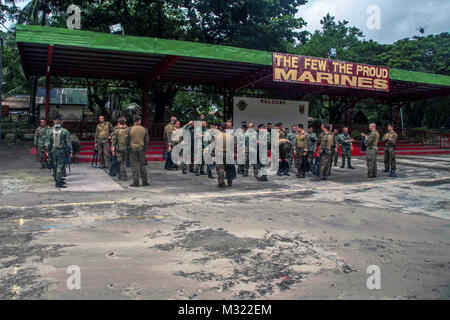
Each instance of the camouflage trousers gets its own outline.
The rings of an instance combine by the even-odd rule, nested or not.
[[[325,175],[328,176],[331,174],[331,170],[333,163],[334,160],[335,162],[335,154],[336,156],[335,148],[337,147],[332,147],[331,150],[329,150],[327,158],[327,164],[325,172]],[[336,162],[337,164],[337,160],[336,158]]]
[[[118,179],[123,181],[127,180],[126,165],[127,154],[126,150],[116,150],[115,153],[120,170],[119,172]]]
[[[139,184],[139,176],[141,179],[143,184],[147,184],[148,182],[147,178],[146,163],[145,153],[143,149],[132,149],[130,153],[130,158],[132,175],[133,179],[133,184]]]
[[[53,172],[53,176],[55,181],[55,185],[58,187],[61,186],[63,178],[65,174],[65,170],[67,151],[63,148],[59,148],[61,149],[54,149],[52,150]]]
[[[47,168],[47,164],[45,160],[45,153],[46,151],[45,146],[41,145],[40,145],[37,147],[38,151],[39,159],[41,166],[42,169]]]
[[[216,163],[216,168],[218,176],[218,181],[219,185],[224,185],[225,183],[225,177],[229,182],[235,179],[235,172],[236,174],[235,170],[234,173],[232,176],[228,176],[227,171],[227,166],[232,166],[234,169],[234,163],[232,164],[226,164],[226,153],[224,150],[223,155],[223,159],[222,164]]]
[[[296,149],[295,160],[295,166],[300,174],[304,176],[305,175],[305,171],[304,166],[301,165],[305,158],[307,159],[307,155],[308,154],[304,155],[304,150],[298,148]]]
[[[349,168],[351,165],[351,146],[343,145],[342,148],[342,166],[345,166],[346,158],[347,160],[347,164]]]
[[[319,156],[321,160],[320,165],[319,178],[323,178],[329,175],[328,171],[330,160],[332,156],[332,154],[329,149],[328,151],[328,155],[324,150]],[[331,153],[331,157],[330,155]]]
[[[390,169],[394,171],[396,170],[396,161],[395,148],[391,146],[385,146],[384,153],[384,158],[385,170],[388,171]]]
[[[371,148],[373,149],[368,149],[366,153],[367,165],[368,173],[367,171],[368,177],[377,177],[377,158],[378,148]]]
[[[109,153],[110,149],[110,144],[108,140],[109,139],[102,139],[97,142],[97,147],[99,159],[100,166],[109,168],[110,166],[110,157]]]
[[[292,167],[294,163],[294,151],[296,147],[294,146],[293,145],[290,153],[289,151],[288,158],[289,168],[293,168]]]
[[[334,165],[335,167],[338,163],[339,155],[339,146],[338,146],[333,150],[334,152],[333,159]]]
[[[314,163],[314,151],[308,151],[307,154],[308,155],[311,168],[313,167]]]

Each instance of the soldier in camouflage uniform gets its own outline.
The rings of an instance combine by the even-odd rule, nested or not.
[[[134,125],[130,128],[129,133],[128,144],[131,148],[130,154],[131,170],[132,170],[133,182],[130,186],[133,187],[139,187],[139,176],[142,181],[142,186],[147,186],[149,185],[147,177],[147,173],[146,169],[147,161],[145,156],[146,148],[149,142],[149,137],[148,130],[141,125],[141,117],[136,115],[133,117]]]
[[[244,174],[243,176],[247,178],[250,166],[250,153],[255,154],[257,153],[257,146],[254,144],[250,145],[250,138],[252,132],[256,137],[257,140],[257,132],[254,131],[254,125],[253,123],[249,123],[246,131],[244,135],[245,141],[245,157]],[[253,163],[252,166],[255,178],[256,176],[257,178],[258,172],[257,163]]]
[[[267,149],[265,150],[269,150],[269,146],[271,139],[271,137],[269,133],[265,127],[263,123],[258,125],[257,136],[257,165],[253,167],[254,169],[255,178],[259,181],[268,181],[267,176],[267,171],[266,164],[263,164],[260,157],[260,150],[261,146],[265,144]],[[265,142],[263,139],[264,134],[266,137]],[[259,178],[259,172],[261,172],[261,176]]]
[[[288,156],[289,168],[291,168],[293,164],[294,160],[294,151],[296,150],[297,138],[297,125],[296,127],[295,125],[291,127],[291,132],[287,133],[286,135],[286,139],[290,141],[291,145],[291,151]]]
[[[204,168],[205,168],[205,161],[203,155],[203,153],[205,149],[205,142],[204,137],[205,133],[208,129],[207,128],[207,124],[206,120],[202,120],[202,125],[199,131],[200,132],[196,132],[196,135],[202,139],[201,146],[201,150],[199,150],[198,155],[201,159],[201,164],[194,164],[194,171],[196,176],[205,175],[206,175]]]
[[[53,164],[53,175],[55,182],[55,187],[60,188],[66,188],[66,184],[63,176],[65,169],[66,163],[68,156],[72,157],[72,146],[69,131],[62,127],[62,120],[60,116],[56,116],[54,120],[54,125],[52,129],[48,129],[47,139],[46,140],[45,147],[48,153],[51,153]]]
[[[367,166],[368,170],[367,174],[369,178],[373,178],[377,177],[377,162],[378,144],[380,137],[380,135],[376,129],[376,123],[371,123],[369,127],[370,131],[369,135],[362,134],[363,138],[364,137],[367,150],[366,152]]]
[[[314,154],[316,150],[317,146],[317,141],[318,139],[316,135],[313,131],[313,129],[312,127],[308,127],[308,155],[310,163],[311,168],[313,167],[314,163]]]
[[[239,139],[244,139],[245,141],[245,134],[247,130],[248,127],[246,121],[242,121],[241,124],[241,130],[236,130],[234,133],[236,142],[237,141],[241,140]],[[245,173],[245,164],[238,164],[238,173],[244,175]]]
[[[331,168],[332,168],[336,153],[337,145],[336,134],[337,136],[336,131],[338,132],[338,130],[336,128],[334,131],[330,131],[332,130],[332,124],[330,124],[330,130],[329,135],[332,142],[331,150],[329,154],[328,155],[329,158],[326,169],[326,175],[329,176],[331,175]]]
[[[40,122],[40,127],[37,128],[35,132],[34,139],[34,145],[38,150],[39,158],[41,166],[41,170],[47,168],[47,164],[45,160],[45,151],[46,153],[45,145],[49,128],[45,119],[41,119]]]
[[[296,176],[298,178],[305,178],[305,169],[303,165],[302,166],[303,161],[307,160],[308,144],[308,136],[304,130],[303,128],[303,124],[299,124],[298,127],[298,134],[296,138],[296,143],[295,162],[298,172]]]
[[[381,142],[385,142],[384,154],[384,158],[385,168],[384,172],[390,172],[390,177],[397,177],[396,172],[396,160],[395,153],[397,137],[397,133],[394,130],[394,129],[393,125],[389,125],[388,127],[388,131],[383,137]]]
[[[320,167],[319,176],[311,179],[313,181],[327,180],[327,169],[329,164],[331,149],[333,142],[333,137],[330,132],[330,124],[323,124],[322,127],[323,132],[320,137],[319,144],[320,146],[318,151],[318,155],[321,160]]]
[[[96,128],[95,135],[95,147],[97,148],[99,157],[100,168],[104,169],[105,168],[109,168],[110,164],[110,155],[109,157],[111,135],[113,131],[113,127],[111,123],[104,120],[104,116],[99,116],[99,123]]]
[[[184,141],[183,139],[183,143],[190,143],[191,147],[190,154],[191,154],[191,158],[189,166],[189,170],[192,174],[194,171],[193,167],[194,159],[194,137],[195,139],[194,132],[194,122],[192,119],[189,123],[184,126],[182,130],[186,130],[189,131],[190,141]],[[187,164],[186,164],[183,159],[181,163],[182,172],[183,174],[187,174]]]
[[[347,164],[349,169],[356,169],[351,165],[352,143],[354,141],[351,137],[349,133],[348,127],[344,127],[343,132],[343,133],[338,136],[338,143],[341,144],[342,154],[342,163],[341,168],[345,168],[345,162],[347,158]]]
[[[114,129],[112,136],[112,148],[111,148],[113,157],[115,154],[120,169],[119,173],[118,180],[123,181],[127,180],[126,166],[127,152],[128,148],[127,144],[129,137],[129,129],[126,124],[126,118],[120,118],[117,125]]]
[[[230,165],[234,167],[234,163],[232,164],[227,163],[227,143],[232,140],[234,144],[234,137],[230,134],[226,132],[227,128],[227,124],[225,122],[221,124],[221,131],[218,135],[213,138],[217,143],[222,143],[222,146],[216,145],[216,156],[223,157],[223,163],[216,163],[216,168],[218,176],[218,188],[226,188],[225,181],[227,177],[228,187],[232,187],[232,180],[235,178],[228,175],[226,176],[227,165],[228,167]],[[221,140],[217,138],[221,135]]]

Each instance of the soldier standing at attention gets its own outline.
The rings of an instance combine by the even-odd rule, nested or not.
[[[395,133],[393,125],[388,125],[388,131],[383,137],[381,142],[385,142],[384,154],[384,158],[385,168],[384,172],[390,172],[389,176],[392,177],[397,177],[396,172],[396,162],[395,153],[397,137],[398,137],[396,131]]]
[[[355,169],[351,164],[352,144],[354,141],[351,137],[349,133],[349,129],[346,127],[343,128],[343,132],[340,136],[339,134],[338,140],[341,145],[342,151],[342,163],[341,168],[345,168],[345,161],[347,158],[347,164],[349,169]]]
[[[104,116],[99,116],[99,123],[96,128],[95,135],[95,147],[97,148],[99,157],[100,167],[102,169],[109,168],[110,164],[110,159],[109,155],[110,143],[111,135],[113,131],[113,127],[111,123],[104,120]]]
[[[34,139],[34,145],[38,150],[39,158],[41,166],[41,170],[47,168],[47,164],[45,160],[45,145],[49,128],[45,119],[41,119],[40,122],[40,126],[36,129]]]
[[[318,139],[316,135],[313,131],[313,129],[310,125],[310,127],[308,127],[308,155],[310,163],[311,168],[313,167],[314,163],[314,154],[316,150],[317,146],[317,141]]]
[[[72,158],[72,146],[69,131],[62,127],[62,120],[60,116],[56,116],[54,120],[54,125],[52,129],[48,129],[48,133],[46,142],[45,147],[48,153],[51,152],[52,159],[53,163],[53,175],[55,182],[55,187],[60,188],[66,188],[66,184],[63,175],[65,168],[68,152]]]
[[[296,149],[297,139],[297,126],[293,125],[291,128],[291,132],[288,133],[287,128],[286,129],[286,139],[290,141],[291,145],[291,151],[288,156],[289,156],[289,160],[288,158],[289,164],[289,168],[291,168],[293,164],[294,158],[294,154]]]
[[[127,179],[126,169],[125,167],[127,156],[127,142],[129,137],[129,133],[130,129],[126,126],[126,119],[122,117],[118,121],[118,123],[114,130],[112,134],[112,146],[111,148],[113,157],[115,155],[120,168],[118,179],[120,181],[126,181]]]
[[[367,157],[367,163],[368,173],[367,173],[369,178],[377,178],[377,162],[378,144],[380,135],[376,129],[376,124],[374,123],[369,124],[370,132],[368,136],[361,134],[364,138],[367,149],[366,153]]]
[[[133,183],[129,186],[134,187],[139,187],[139,176],[142,181],[142,186],[147,186],[149,185],[147,177],[147,173],[146,169],[147,161],[145,155],[146,148],[149,142],[149,137],[148,130],[141,125],[141,117],[137,115],[133,116],[134,125],[130,129],[129,133],[129,137],[128,141],[131,148],[130,157],[131,167],[133,179]]]
[[[166,153],[165,170],[173,171],[174,167],[171,158],[170,151],[167,149],[169,149],[169,145],[171,141],[171,137],[174,126],[176,121],[177,121],[176,117],[171,117],[170,122],[164,128],[164,132],[165,152]]]
[[[305,178],[305,169],[303,165],[302,164],[304,160],[307,160],[308,144],[308,136],[304,130],[303,128],[303,124],[299,124],[298,127],[298,134],[296,138],[296,143],[295,162],[298,172],[296,176],[298,178]]]
[[[318,151],[318,155],[321,160],[320,167],[319,176],[311,179],[313,181],[327,180],[327,174],[328,163],[330,159],[331,147],[332,147],[333,139],[332,135],[330,133],[330,124],[322,124],[322,130],[323,132],[320,137],[319,144],[320,146]]]

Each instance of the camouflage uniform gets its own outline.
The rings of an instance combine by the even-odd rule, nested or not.
[[[279,132],[279,157],[281,160],[279,166],[278,173],[277,173],[279,176],[284,175],[289,175],[289,167],[288,156],[292,150],[291,142],[287,140],[285,132],[281,129]]]
[[[397,135],[395,132],[387,132],[383,137],[382,142],[385,142],[384,153],[385,172],[389,172],[389,169],[393,171],[394,173],[396,170],[396,162],[395,151],[396,147]]]
[[[316,135],[313,131],[311,134],[308,134],[308,155],[310,163],[310,166],[313,167],[314,163],[314,154],[316,150],[317,146],[317,140],[318,140]]]
[[[118,180],[125,181],[127,180],[126,165],[127,153],[128,149],[127,144],[129,137],[129,133],[130,129],[125,125],[121,127],[116,126],[112,134],[112,144],[114,147],[114,152],[117,159],[120,169],[119,173]]]
[[[42,127],[41,126],[36,129],[34,139],[34,145],[38,150],[39,158],[41,166],[41,170],[47,168],[47,164],[45,160],[45,150],[46,152],[45,145],[46,141],[48,132],[50,129],[48,126]]]
[[[296,149],[297,139],[297,134],[292,132],[291,132],[286,135],[286,139],[290,141],[291,145],[291,151],[288,155],[289,168],[291,168],[293,164],[294,160],[294,150]]]
[[[225,177],[226,177],[228,181],[228,185],[231,186],[231,181],[235,178],[224,175],[226,174],[226,169],[229,164],[226,163],[227,153],[227,141],[230,139],[234,140],[233,136],[227,133],[223,132],[221,132],[223,141],[223,162],[222,164],[216,163],[216,168],[218,176],[218,181],[219,187],[224,187],[225,185]],[[215,155],[218,155],[217,151]],[[232,166],[234,167],[234,163]],[[213,138],[216,139],[216,137]]]
[[[171,137],[174,125],[171,122],[164,127],[164,133],[165,151],[166,157],[165,166],[165,170],[172,170],[174,166],[172,162],[171,157],[169,150],[169,146],[171,141]]]
[[[130,128],[129,133],[128,144],[131,148],[130,154],[131,170],[132,170],[133,182],[132,186],[139,186],[139,177],[142,179],[143,186],[148,185],[146,166],[147,165],[147,161],[145,156],[146,148],[149,142],[149,137],[148,130],[142,126],[138,125],[134,125]]]
[[[194,164],[194,171],[196,175],[205,175],[204,169],[205,165],[204,156],[203,158],[203,153],[205,149],[205,141],[202,137],[201,149],[196,156],[200,157],[201,159],[201,164]],[[202,135],[204,136],[207,129],[206,127],[201,127],[201,131],[195,133],[198,135]]]
[[[365,141],[365,142],[367,149],[366,154],[368,173],[368,177],[371,178],[377,177],[377,160],[378,146],[378,142],[380,137],[379,132],[375,130],[370,132]]]
[[[335,160],[336,151],[335,150],[337,146],[336,135],[333,133],[329,133],[329,139],[331,139],[331,143],[332,143],[330,151],[328,154],[328,161],[326,169],[326,174],[328,177],[331,173],[331,168],[333,164],[334,160],[337,164],[337,159]]]
[[[194,127],[190,127],[189,124],[186,124],[183,128],[183,130],[188,130],[190,135],[190,141],[184,141],[183,139],[183,143],[190,143],[191,147],[190,154],[191,154],[191,158],[189,166],[189,170],[190,172],[194,172],[194,140]],[[182,159],[181,166],[183,173],[186,173],[187,167],[186,163]]]
[[[321,160],[320,165],[320,169],[318,178],[321,179],[326,179],[330,158],[331,149],[333,142],[333,137],[331,133],[322,133],[319,139],[319,142],[320,146],[318,152],[318,156],[319,156]]]
[[[55,182],[55,187],[63,187],[63,177],[65,173],[65,169],[67,158],[72,151],[72,147],[70,135],[69,131],[61,126],[55,126],[48,131],[45,147],[51,153],[53,164],[53,175]]]
[[[347,159],[347,162],[348,168],[352,168],[351,161],[351,156],[352,152],[351,151],[352,143],[348,141],[352,139],[349,133],[342,133],[342,134],[338,136],[338,140],[341,145],[342,151],[342,163],[341,168],[344,168],[346,159]]]
[[[98,155],[99,157],[100,167],[104,168],[105,167],[109,168],[110,164],[110,158],[109,154],[110,148],[110,143],[108,137],[110,137],[113,131],[113,127],[111,123],[104,121],[103,125],[99,123],[96,128],[95,135],[95,142],[97,145]]]
[[[306,132],[302,132],[304,133],[299,133],[296,138],[296,145],[295,164],[298,171],[297,177],[301,177],[304,178],[305,176],[305,170],[303,165],[302,167],[302,162],[306,159],[307,161],[307,153],[305,156],[305,154],[308,150],[308,136]]]

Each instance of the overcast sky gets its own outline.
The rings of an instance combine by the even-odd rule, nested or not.
[[[367,39],[372,39],[381,43],[391,43],[397,40],[417,35],[419,35],[418,26],[427,26],[425,35],[436,34],[443,32],[450,32],[450,0],[309,0],[307,5],[301,6],[298,14],[308,23],[307,30],[312,32],[321,27],[320,21],[328,12],[338,20],[348,20],[351,26],[355,26],[363,31]],[[367,28],[367,20],[371,15],[367,13],[367,8],[373,5],[379,6],[380,11],[381,25],[381,29]]]

